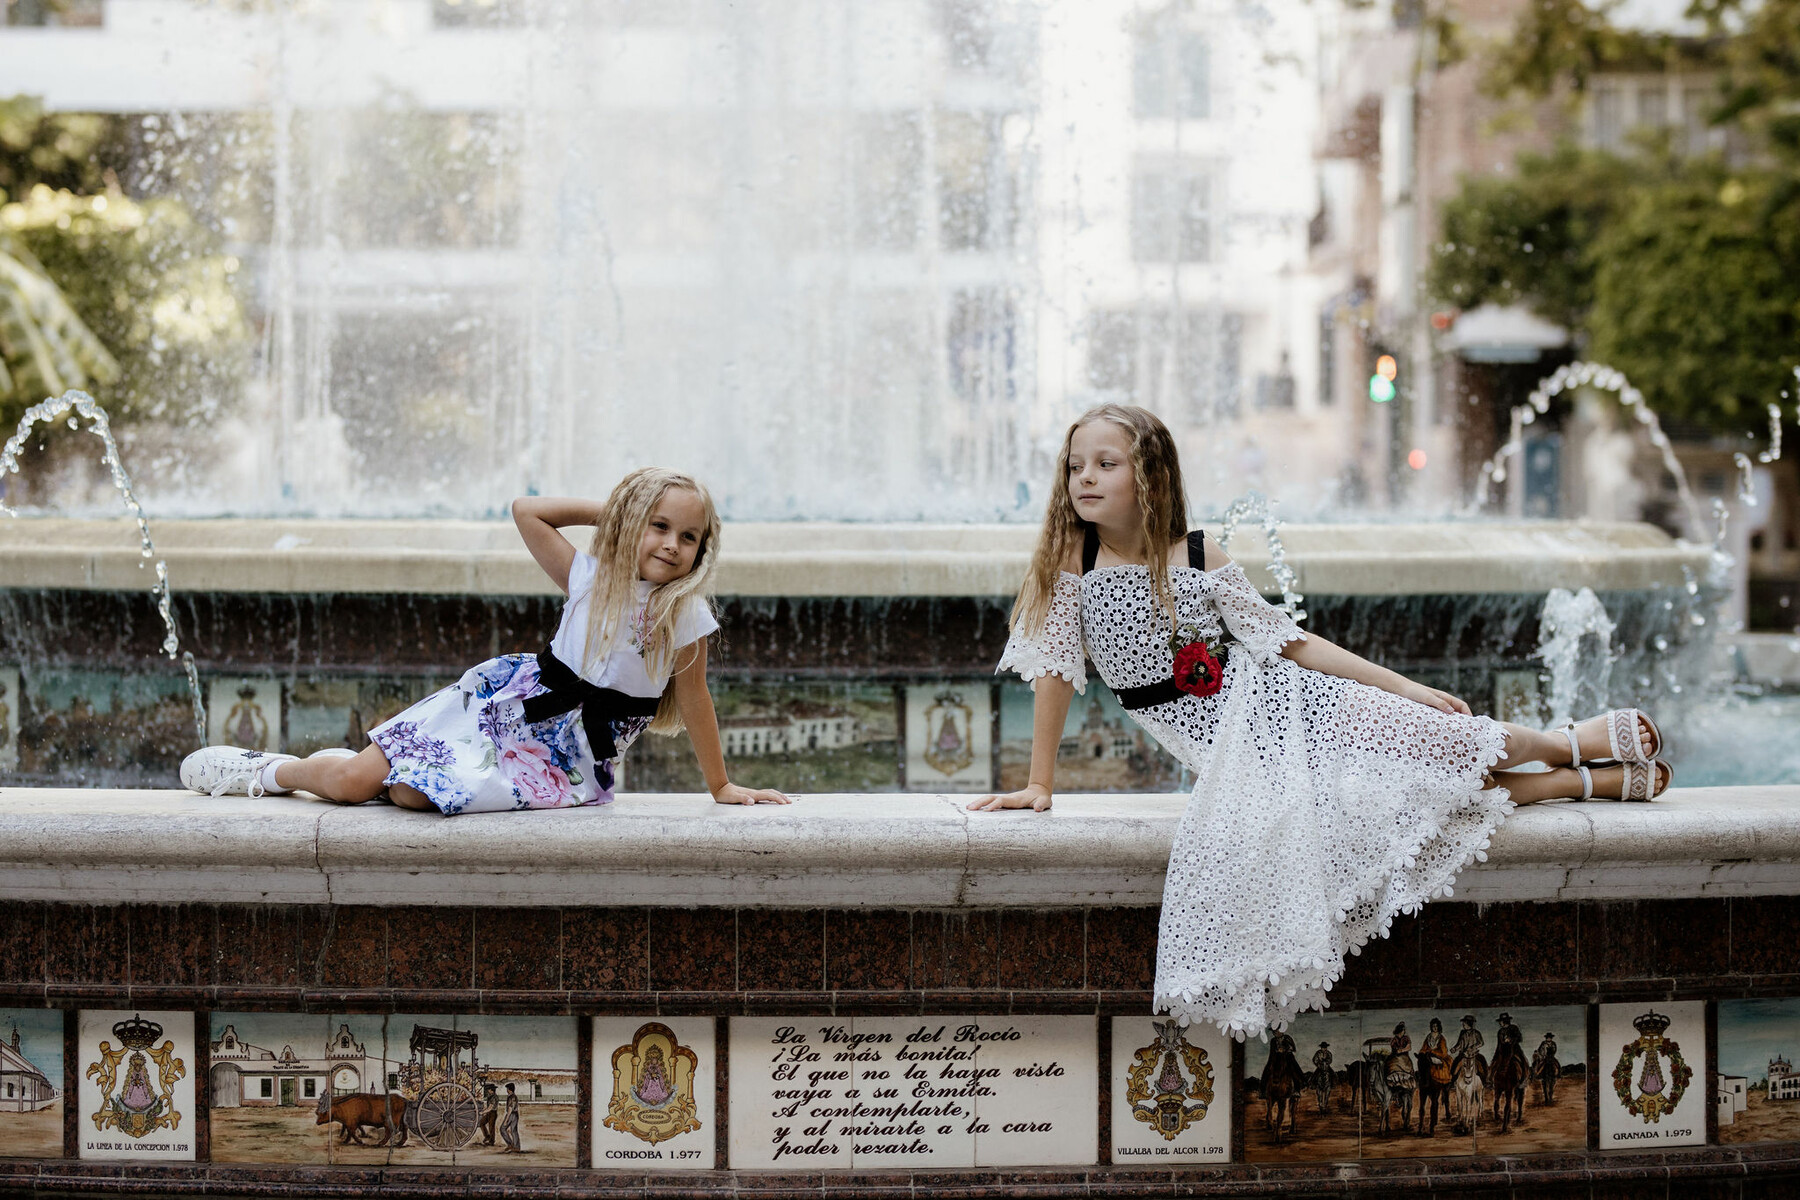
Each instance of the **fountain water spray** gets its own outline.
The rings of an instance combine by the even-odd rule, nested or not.
[[[1546,597],[1540,621],[1540,655],[1550,676],[1549,723],[1554,728],[1572,720],[1577,711],[1590,711],[1603,707],[1607,699],[1614,657],[1610,641],[1617,628],[1597,595],[1585,586],[1575,593],[1563,588],[1552,589]],[[1590,689],[1590,695],[1581,696],[1583,688]]]
[[[1280,606],[1297,623],[1303,623],[1307,615],[1300,605],[1304,598],[1297,588],[1297,574],[1287,561],[1285,547],[1279,534],[1280,523],[1273,513],[1271,503],[1263,493],[1252,491],[1228,505],[1222,519],[1221,547],[1227,549],[1240,523],[1246,519],[1256,519],[1260,521],[1264,534],[1270,559],[1269,572],[1281,590],[1282,602]]]
[[[9,474],[20,474],[19,458],[32,428],[40,422],[47,424],[67,414],[69,428],[80,429],[79,417],[88,418],[88,431],[99,437],[104,445],[103,460],[126,509],[136,521],[140,540],[140,556],[146,560],[153,559],[157,582],[151,590],[166,631],[161,647],[171,661],[180,657],[189,687],[198,745],[207,745],[206,714],[194,656],[180,649],[177,624],[172,608],[166,561],[156,557],[156,550],[144,512],[121,461],[107,413],[88,393],[71,388],[58,398],[44,400],[25,411],[15,433],[0,450],[0,485]],[[19,512],[0,496],[0,512],[16,518]]]
[[[1619,400],[1648,431],[1649,440],[1660,452],[1665,468],[1675,481],[1677,492],[1697,532],[1707,525],[1705,514],[1691,490],[1684,471],[1656,417],[1639,390],[1632,386],[1622,373],[1605,365],[1578,361],[1560,367],[1537,385],[1525,403],[1512,408],[1509,438],[1481,470],[1471,511],[1478,512],[1488,504],[1492,485],[1507,480],[1506,460],[1523,452],[1524,428],[1547,412],[1551,399],[1564,391],[1589,386],[1616,393]]]

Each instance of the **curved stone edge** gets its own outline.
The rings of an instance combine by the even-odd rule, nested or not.
[[[300,797],[208,798],[176,791],[0,788],[0,899],[266,903],[893,907],[1130,906],[1159,904],[1167,855],[1187,797],[1178,795],[1067,795],[1049,812],[969,813],[965,797],[930,795],[801,796],[790,808],[721,806],[700,795],[627,795],[604,808],[443,818],[380,806],[341,808]],[[1800,787],[1683,789],[1652,805],[1549,805],[1520,810],[1498,830],[1487,861],[1463,873],[1453,898],[1465,901],[1664,898],[1672,896],[1800,894]]]
[[[1685,571],[1702,578],[1708,567],[1707,549],[1675,542],[1653,526],[1632,523],[1503,521],[1285,525],[1281,533],[1301,591],[1329,595],[1540,593],[1556,586],[1624,590],[1683,585]],[[152,529],[176,590],[215,593],[555,595],[555,589],[528,557],[509,521],[244,519],[156,520]],[[725,529],[717,592],[737,596],[1012,596],[1026,572],[1036,529],[1027,525],[731,523]],[[0,554],[8,562],[8,587],[131,591],[150,586],[133,527],[127,521],[37,517],[0,523]],[[1245,529],[1232,549],[1265,591],[1275,591],[1260,530]],[[589,531],[572,527],[570,540],[585,546]]]

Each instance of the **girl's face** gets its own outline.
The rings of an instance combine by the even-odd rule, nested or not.
[[[652,511],[638,550],[638,575],[657,586],[683,577],[693,569],[706,526],[705,507],[698,494],[684,488],[670,487],[665,490]]]
[[[1135,477],[1129,453],[1129,438],[1125,431],[1109,420],[1097,419],[1078,426],[1071,440],[1067,482],[1068,494],[1076,512],[1084,521],[1107,528],[1133,528],[1142,521],[1136,494]]]

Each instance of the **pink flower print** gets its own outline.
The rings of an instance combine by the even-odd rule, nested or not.
[[[567,806],[573,802],[572,790],[567,775],[552,764],[547,747],[535,742],[519,740],[501,750],[497,759],[497,767],[519,796],[532,808]]]

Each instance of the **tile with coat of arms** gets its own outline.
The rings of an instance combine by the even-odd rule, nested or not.
[[[257,751],[281,751],[283,738],[281,702],[282,686],[279,681],[267,678],[228,677],[210,679],[207,687],[208,731],[210,744],[235,746]]]
[[[1111,1045],[1112,1160],[1116,1165],[1191,1166],[1229,1162],[1232,1135],[1231,1040],[1212,1025],[1195,1024],[1182,1028],[1174,1018],[1113,1017]]]
[[[1708,1092],[1704,1001],[1600,1004],[1598,1054],[1599,1148],[1603,1150],[1705,1144],[1707,1106],[1714,1101]]]
[[[13,770],[18,768],[18,740],[21,705],[19,667],[11,665],[0,665],[0,770]]]
[[[954,792],[991,790],[994,786],[992,723],[992,685],[986,681],[909,684],[905,690],[906,789],[915,792]]]
[[[188,1012],[140,1011],[82,1011],[79,1015],[79,1104],[77,1126],[79,1157],[86,1159],[124,1159],[191,1162],[196,1156],[195,1014]]]
[[[0,1157],[37,1158],[61,1158],[63,1153],[64,1073],[64,1013],[55,1010],[35,1009],[0,1009]]]
[[[715,1113],[717,1068],[713,1017],[594,1017],[593,1022],[593,1163],[597,1170],[713,1170],[718,1132]]]

